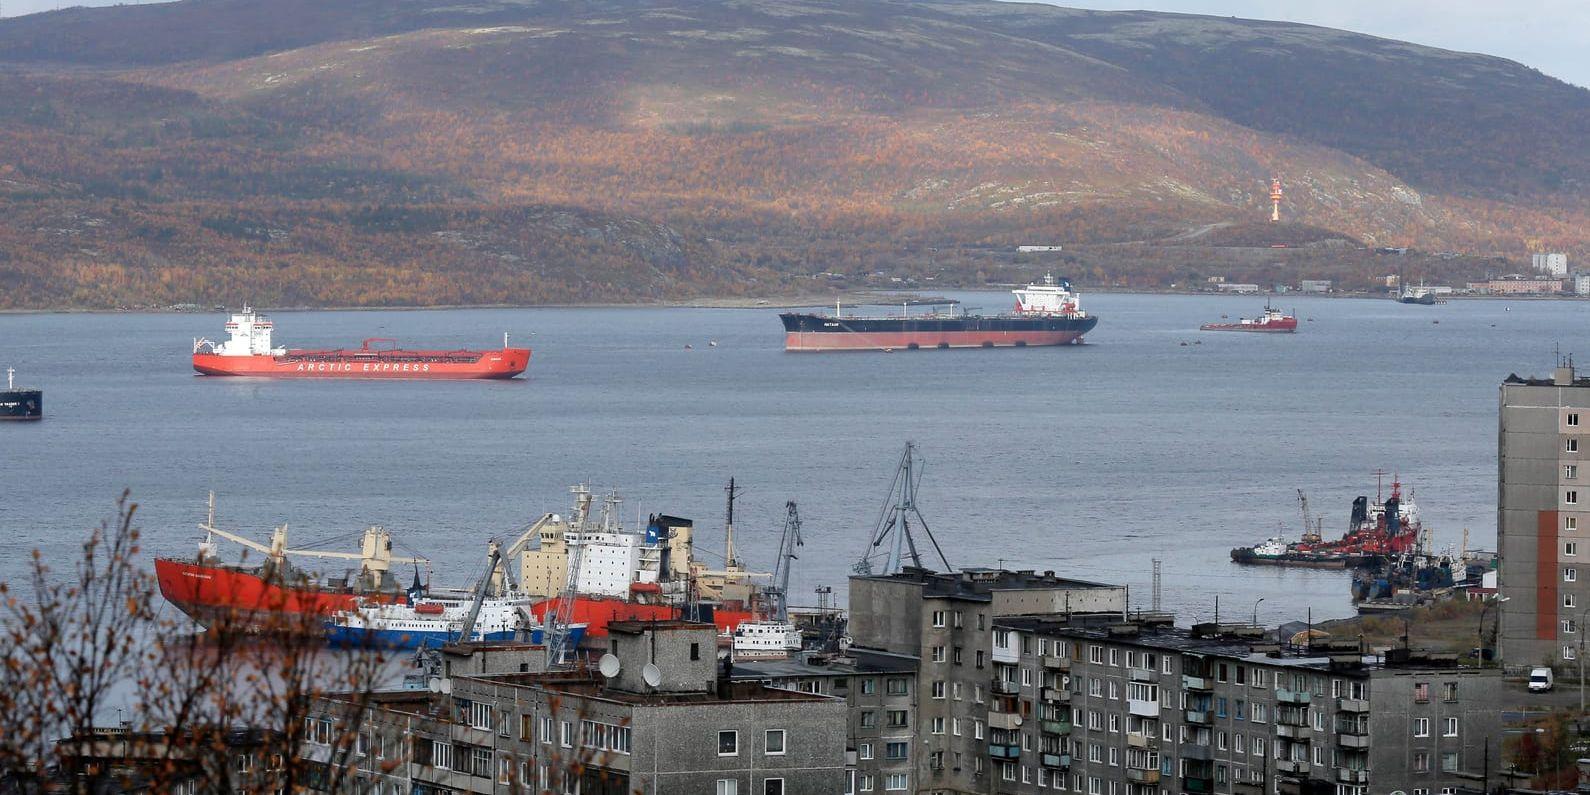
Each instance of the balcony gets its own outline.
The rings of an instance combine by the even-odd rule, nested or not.
[[[1129,699],[1127,701],[1129,714],[1141,717],[1157,717],[1160,712],[1160,706],[1158,701],[1139,699]]]
[[[1298,691],[1283,689],[1276,689],[1276,698],[1279,703],[1285,704],[1306,705],[1310,703],[1311,699],[1311,694],[1306,691]]]
[[[1186,722],[1198,725],[1212,725],[1211,717],[1209,712],[1205,710],[1186,710],[1184,716]]]
[[[1276,772],[1294,774],[1306,774],[1309,769],[1309,763],[1304,760],[1277,760],[1275,763]]]
[[[990,743],[988,747],[990,756],[995,759],[1012,760],[1016,760],[1020,758],[1020,749],[1019,745],[1013,744],[1000,744]]]
[[[1182,687],[1187,690],[1204,691],[1209,691],[1213,689],[1210,680],[1204,677],[1186,676],[1185,674],[1182,678]]]
[[[1063,688],[1049,687],[1043,687],[1040,691],[1040,700],[1051,703],[1068,703],[1070,699],[1070,691]]]
[[[1022,717],[1016,713],[991,710],[988,715],[988,728],[1002,730],[1016,730],[1022,725]]]
[[[1072,729],[1072,723],[1068,720],[1044,720],[1039,723],[1041,733],[1049,734],[1059,736],[1064,736],[1069,735]]]
[[[1338,768],[1336,772],[1337,781],[1345,784],[1360,785],[1367,785],[1369,782],[1369,771],[1361,769]]]
[[[1154,769],[1153,770],[1129,768],[1126,771],[1127,781],[1138,784],[1157,785],[1161,779],[1161,771]]]
[[[1040,756],[1040,762],[1043,767],[1065,770],[1071,768],[1071,758],[1069,754],[1043,753]]]
[[[1354,713],[1367,713],[1369,710],[1369,703],[1367,699],[1339,698],[1337,701],[1337,706],[1340,711]]]
[[[1046,655],[1042,657],[1042,663],[1043,667],[1050,670],[1069,671],[1071,662],[1070,658],[1058,655]]]
[[[1127,746],[1130,748],[1147,749],[1156,747],[1153,738],[1147,735],[1138,733],[1128,733],[1126,736]]]
[[[1150,669],[1133,668],[1129,670],[1129,678],[1131,681],[1144,682],[1152,682],[1157,681],[1156,673]]]
[[[1276,725],[1276,736],[1279,738],[1297,741],[1308,739],[1311,735],[1311,727],[1282,724]]]
[[[991,685],[991,692],[998,694],[1013,695],[1019,693],[1019,685],[1016,681],[993,678]]]
[[[1370,745],[1369,736],[1365,734],[1348,733],[1344,730],[1338,737],[1338,745],[1344,748],[1361,749],[1368,749]]]
[[[1183,743],[1178,747],[1178,751],[1183,758],[1187,760],[1209,760],[1213,759],[1213,753],[1212,748],[1208,745],[1192,743]]]
[[[1213,785],[1213,781],[1212,777],[1183,777],[1182,782],[1182,788],[1185,792],[1194,793],[1208,793],[1212,791]]]

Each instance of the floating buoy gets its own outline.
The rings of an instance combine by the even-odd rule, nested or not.
[[[689,344],[685,344],[684,349],[687,350],[693,350],[693,346]]]
[[[710,347],[716,347],[718,346],[718,342],[714,340],[708,342],[709,346]]]

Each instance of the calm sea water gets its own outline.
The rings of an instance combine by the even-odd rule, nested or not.
[[[1283,298],[1304,320],[1296,336],[1198,333],[1197,324],[1259,310],[1262,298],[1094,294],[1085,304],[1103,319],[1085,347],[1055,349],[786,355],[775,310],[633,308],[275,313],[279,341],[294,345],[349,345],[371,335],[431,346],[491,346],[507,330],[536,349],[528,379],[501,383],[228,380],[193,377],[187,360],[191,337],[221,333],[219,315],[0,315],[0,364],[45,387],[48,418],[39,424],[0,426],[0,580],[20,575],[31,547],[64,561],[124,487],[133,490],[152,553],[191,554],[209,489],[218,492],[221,522],[263,540],[275,523],[289,523],[294,545],[347,549],[368,523],[390,526],[404,548],[432,558],[437,583],[462,584],[480,571],[488,538],[512,533],[545,511],[566,512],[572,482],[621,490],[626,518],[657,511],[696,518],[704,547],[720,550],[724,484],[732,474],[745,489],[736,517],[741,558],[770,568],[787,499],[798,501],[807,539],[791,585],[795,602],[811,604],[819,584],[843,593],[850,568],[863,551],[904,442],[914,439],[925,464],[920,505],[952,564],[1030,568],[1131,585],[1134,603],[1149,606],[1151,560],[1162,559],[1164,605],[1191,618],[1251,613],[1271,621],[1350,614],[1346,575],[1336,572],[1241,569],[1228,562],[1228,550],[1301,525],[1295,490],[1304,489],[1331,534],[1344,529],[1353,496],[1375,493],[1377,468],[1400,474],[1441,543],[1494,547],[1496,385],[1510,372],[1547,373],[1555,345],[1586,352],[1587,302],[1474,301],[1418,308],[1380,300]],[[963,294],[970,306],[1004,307],[1004,294]]]

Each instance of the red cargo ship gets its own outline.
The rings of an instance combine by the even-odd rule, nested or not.
[[[531,349],[507,347],[507,334],[501,350],[478,351],[464,349],[448,351],[371,348],[372,343],[394,341],[383,338],[367,338],[358,349],[307,350],[271,346],[272,321],[247,306],[241,313],[233,314],[225,326],[231,338],[219,343],[202,338],[194,340],[192,365],[199,374],[217,376],[428,379],[508,379],[527,370]]]
[[[215,527],[212,496],[210,519],[199,527],[207,532],[194,559],[156,558],[155,567],[158,585],[164,598],[205,627],[224,617],[256,629],[286,631],[307,629],[302,624],[304,614],[322,616],[356,607],[360,601],[382,603],[398,602],[419,585],[417,567],[414,585],[406,590],[390,571],[391,564],[426,564],[423,558],[392,557],[390,534],[378,526],[365,530],[360,553],[288,549],[286,526],[277,527],[268,546]],[[350,569],[340,576],[322,577],[294,566],[289,557],[307,557],[359,562],[357,571]],[[235,564],[224,563],[216,552],[215,535],[235,542],[263,556],[256,565],[245,560]]]
[[[1242,318],[1236,323],[1203,324],[1199,329],[1205,331],[1231,331],[1281,333],[1291,333],[1296,331],[1297,323],[1295,315],[1289,315],[1272,308],[1267,304],[1263,314],[1257,318]]]

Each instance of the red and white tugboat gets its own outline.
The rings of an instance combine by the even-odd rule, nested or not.
[[[1270,307],[1267,303],[1263,314],[1256,318],[1241,318],[1237,323],[1213,323],[1200,326],[1201,331],[1230,331],[1280,333],[1292,333],[1296,331],[1297,321],[1295,316]]]
[[[220,343],[201,338],[194,341],[192,364],[198,374],[215,376],[410,379],[508,379],[526,371],[532,350],[508,347],[506,333],[501,350],[407,350],[395,348],[371,348],[372,343],[394,341],[381,338],[367,338],[359,349],[307,350],[271,346],[272,321],[246,305],[241,313],[232,314],[225,327],[231,338]]]

